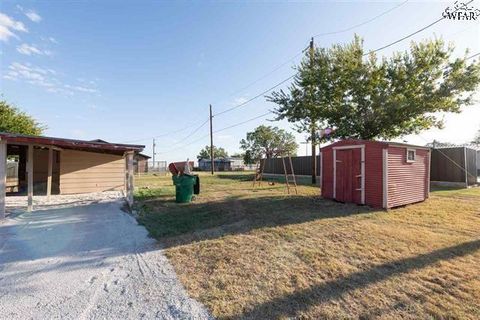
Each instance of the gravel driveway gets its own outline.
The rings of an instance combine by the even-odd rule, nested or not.
[[[0,224],[0,318],[5,319],[152,319],[208,319],[209,315],[202,305],[187,296],[168,261],[154,240],[148,238],[146,230],[130,216],[120,210],[122,201],[107,199],[97,202],[88,197],[83,201],[76,199],[67,205],[46,205],[31,213],[12,214]]]

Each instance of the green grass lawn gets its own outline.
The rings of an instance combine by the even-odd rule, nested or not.
[[[163,246],[180,279],[191,296],[204,303],[215,317],[241,319],[275,319],[279,318],[336,319],[354,318],[371,319],[480,319],[480,189],[465,189],[435,190],[428,201],[388,211],[378,210],[321,199],[318,187],[308,185],[308,178],[301,182],[298,195],[287,195],[281,182],[252,189],[252,173],[225,173],[213,176],[201,174],[201,193],[191,204],[174,204],[174,189],[170,177],[144,176],[137,178],[136,205],[139,212],[139,220]]]

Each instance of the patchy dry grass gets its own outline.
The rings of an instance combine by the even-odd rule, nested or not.
[[[353,205],[341,204],[319,198],[319,188],[306,185],[299,187],[299,196],[286,196],[281,182],[269,187],[266,183],[259,189],[252,191],[250,174],[222,174],[215,176],[201,176],[202,193],[192,204],[178,205],[173,202],[174,191],[170,178],[148,176],[137,179],[137,198],[141,214],[139,219],[162,244],[179,277],[192,297],[204,303],[217,318],[263,319],[282,318],[335,319],[354,318],[369,319],[476,319],[480,318],[480,189],[458,190],[435,190],[428,201],[386,212]]]

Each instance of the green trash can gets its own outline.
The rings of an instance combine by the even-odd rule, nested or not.
[[[196,184],[197,176],[188,175],[184,174],[185,175],[172,176],[173,182],[176,188],[176,203],[190,203],[194,192],[194,185]]]

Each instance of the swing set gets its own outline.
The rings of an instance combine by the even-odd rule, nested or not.
[[[290,194],[292,188],[295,192],[295,194],[298,194],[296,178],[295,175],[291,156],[288,153],[287,156],[282,156],[282,162],[284,171],[285,181],[285,189],[288,194]],[[253,183],[253,191],[257,186],[261,186],[263,179],[267,158],[265,158],[258,161],[256,166],[256,170]],[[268,181],[268,185],[274,185],[274,181]],[[287,161],[288,163],[291,171],[287,170]],[[281,154],[281,152],[277,152],[277,154]]]

